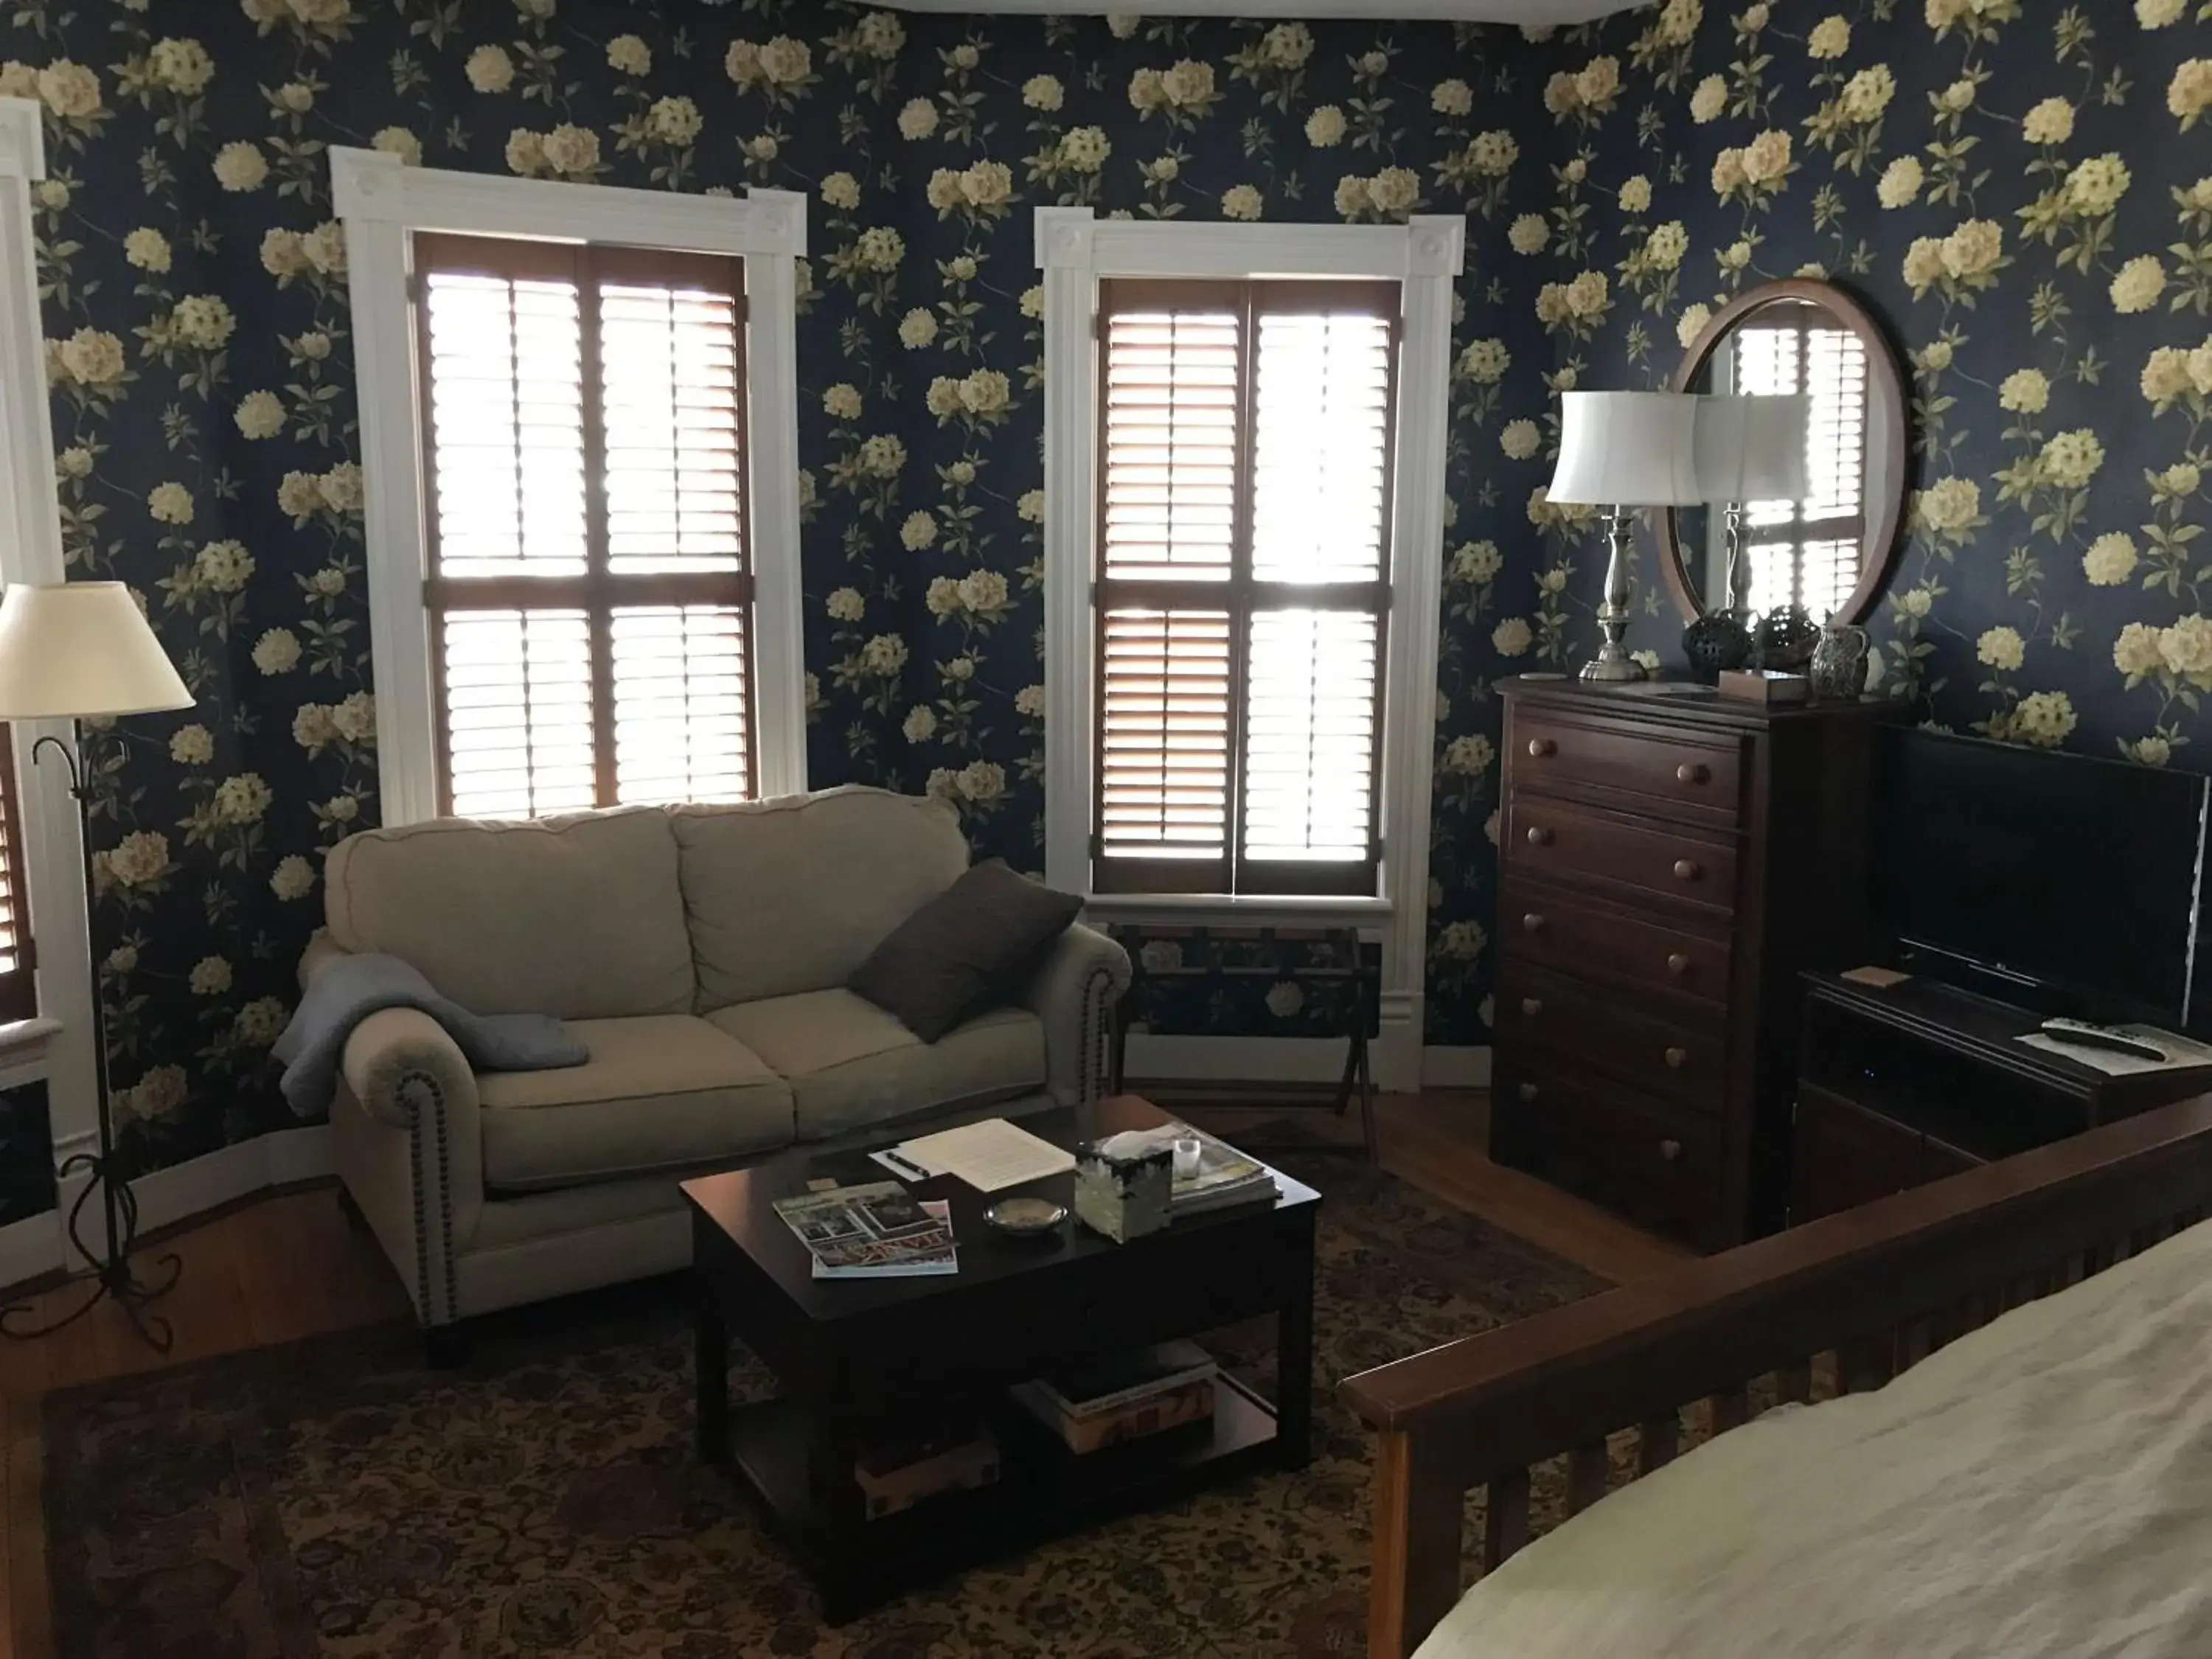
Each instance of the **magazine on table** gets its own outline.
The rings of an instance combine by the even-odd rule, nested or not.
[[[949,1206],[941,1200],[919,1201],[896,1182],[885,1181],[807,1193],[778,1200],[774,1208],[807,1248],[811,1257],[814,1279],[865,1279],[951,1274],[957,1272],[957,1248],[949,1218]]]

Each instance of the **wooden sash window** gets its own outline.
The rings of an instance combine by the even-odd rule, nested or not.
[[[414,239],[428,524],[425,602],[431,635],[441,810],[465,816],[526,816],[635,802],[738,800],[753,793],[752,571],[743,481],[745,459],[743,261],[737,258],[419,233]]]
[[[18,801],[19,781],[15,772],[12,728],[0,723],[0,1023],[33,1018],[36,1014],[35,959],[26,891],[26,873]]]
[[[1381,849],[1377,808],[1383,649],[1389,597],[1392,428],[1400,291],[1396,282],[1110,280],[1100,287],[1101,510],[1095,578],[1098,720],[1092,880],[1097,891],[1271,895],[1373,894]]]
[[[1806,394],[1808,405],[1808,494],[1803,500],[1748,502],[1743,512],[1749,580],[1748,607],[1762,614],[1791,603],[1803,605],[1817,621],[1841,608],[1861,580],[1860,553],[1866,532],[1867,412],[1871,405],[1866,343],[1850,329],[1825,323],[1818,307],[1798,305],[1772,307],[1735,335],[1737,393],[1759,396]]]

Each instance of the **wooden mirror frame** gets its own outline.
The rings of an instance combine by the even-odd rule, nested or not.
[[[1868,353],[1869,397],[1886,406],[1889,417],[1886,461],[1898,485],[1888,499],[1875,505],[1867,537],[1861,544],[1859,580],[1832,620],[1857,623],[1869,612],[1894,567],[1910,483],[1906,471],[1909,410],[1899,357],[1878,322],[1859,301],[1835,284],[1808,278],[1772,281],[1746,290],[1711,316],[1690,345],[1669,386],[1676,392],[1691,392],[1723,340],[1745,316],[1775,302],[1793,300],[1816,305],[1838,319],[1863,342]],[[1676,608],[1686,623],[1706,614],[1685,566],[1676,509],[1669,507],[1660,523],[1661,573]]]

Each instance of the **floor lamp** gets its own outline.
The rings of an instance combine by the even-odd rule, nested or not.
[[[115,582],[81,582],[51,586],[15,585],[0,596],[0,720],[88,719],[187,708],[195,702],[127,587]],[[97,1091],[99,1151],[72,1156],[57,1171],[64,1181],[82,1172],[90,1178],[68,1212],[68,1234],[79,1252],[94,1265],[94,1286],[85,1302],[58,1319],[33,1325],[27,1304],[0,1309],[0,1334],[16,1339],[40,1338],[75,1322],[106,1297],[115,1300],[143,1340],[163,1352],[171,1346],[171,1327],[148,1306],[174,1285],[182,1264],[174,1255],[163,1259],[149,1280],[138,1278],[129,1259],[137,1225],[137,1199],[116,1164],[102,998],[95,969],[92,977],[92,1041]],[[95,896],[89,873],[89,811],[80,731],[76,753],[57,736],[41,736],[32,748],[33,766],[52,749],[65,767],[78,809],[87,862],[88,943]],[[105,1228],[96,1249],[84,1238],[82,1228],[96,1193]]]

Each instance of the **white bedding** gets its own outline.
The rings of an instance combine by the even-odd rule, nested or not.
[[[2096,1659],[2096,1656],[2212,1656],[2212,1224],[2206,1224],[2062,1293],[2021,1308],[1954,1344],[1875,1393],[1767,1413],[1620,1491],[1534,1544],[1473,1588],[1420,1649],[1417,1659],[1776,1659],[1801,1654],[1820,1659]]]

